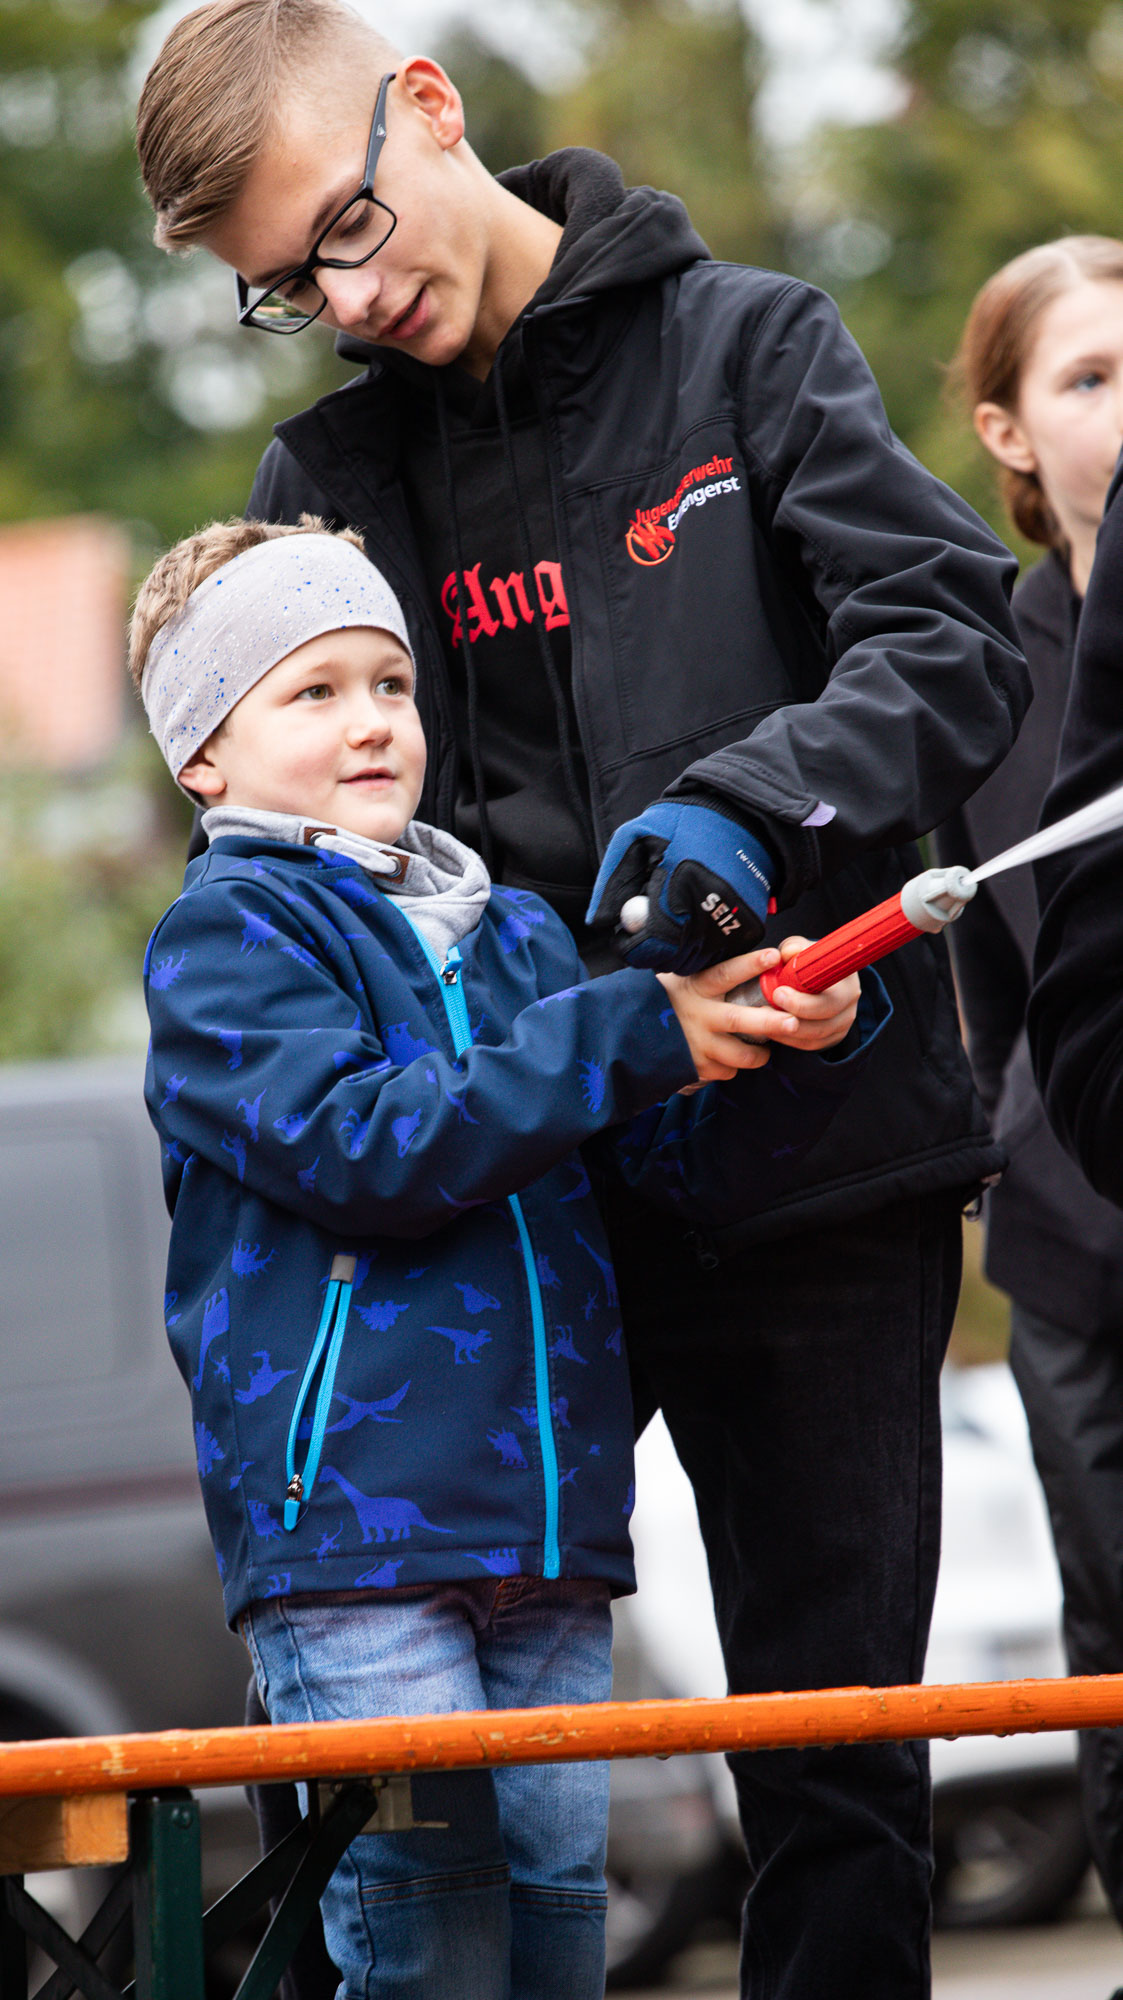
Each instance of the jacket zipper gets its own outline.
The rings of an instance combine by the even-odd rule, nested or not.
[[[343,1253],[334,1256],[326,1289],[320,1321],[291,1416],[286,1445],[286,1487],[282,1521],[286,1533],[295,1530],[302,1507],[309,1501],[317,1476],[349,1309],[357,1258]],[[298,1470],[296,1460],[300,1426],[316,1375],[323,1365],[311,1423],[310,1440],[303,1467]]]
[[[506,1198],[516,1225],[529,1294],[533,1335],[536,1419],[542,1459],[545,1512],[543,1556],[543,1577],[550,1580],[560,1575],[559,1523],[560,1499],[558,1462],[550,1399],[545,1310],[533,1252],[532,1241],[519,1196],[512,1194]],[[461,975],[463,962],[458,944],[451,947],[443,965],[416,924],[414,931],[437,978],[456,1056],[472,1047],[472,1035]]]

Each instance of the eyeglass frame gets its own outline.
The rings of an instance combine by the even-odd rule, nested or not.
[[[389,87],[398,73],[390,72],[381,76],[367,149],[362,185],[335,212],[317,236],[307,258],[262,289],[259,298],[251,305],[249,301],[250,287],[241,273],[235,273],[238,303],[237,320],[239,325],[261,331],[283,334],[303,331],[321,315],[328,303],[326,296],[317,310],[292,329],[274,325],[260,325],[252,319],[263,299],[300,278],[314,284],[314,273],[318,268],[347,269],[359,268],[378,254],[395,230],[397,214],[373,194],[375,172],[387,134],[385,111]],[[360,200],[373,201],[390,219],[390,228],[375,248],[356,260],[335,259],[318,256],[319,249],[351,207]]]

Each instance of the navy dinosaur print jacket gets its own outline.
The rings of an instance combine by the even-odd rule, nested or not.
[[[445,1581],[482,1573],[598,1578],[631,1589],[632,1426],[626,1361],[608,1251],[579,1147],[603,1133],[621,1173],[648,1199],[686,1217],[717,1220],[768,1201],[851,1091],[889,1007],[871,980],[855,1032],[835,1061],[784,1052],[765,1069],[685,1098],[674,1094],[696,1074],[674,1013],[653,973],[625,969],[585,985],[572,937],[544,903],[516,889],[494,890],[481,921],[440,968],[403,912],[346,856],[227,836],[189,866],[184,891],[156,928],[144,966],[152,1040],[145,1097],[160,1138],[172,1229],[165,1319],[176,1360],[191,1389],[199,1473],[231,1622],[252,1599]]]

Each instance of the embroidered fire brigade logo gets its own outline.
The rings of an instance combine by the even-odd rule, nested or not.
[[[645,567],[665,562],[674,550],[676,531],[686,513],[726,494],[741,491],[740,479],[732,474],[733,459],[716,457],[691,469],[685,474],[671,497],[653,508],[638,508],[626,532],[626,546],[631,559]]]
[[[653,565],[665,561],[673,551],[675,543],[674,533],[665,524],[647,521],[637,512],[636,518],[629,526],[626,536],[627,550],[633,561],[646,565]]]

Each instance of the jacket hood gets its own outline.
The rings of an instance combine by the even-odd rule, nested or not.
[[[661,280],[711,254],[693,226],[683,203],[673,194],[648,187],[626,188],[620,168],[610,158],[589,148],[571,147],[499,174],[499,184],[564,228],[550,272],[528,306],[528,311],[577,295],[591,295],[622,286]],[[335,349],[345,360],[365,362],[389,360],[410,373],[411,356],[392,355],[351,335],[340,334]]]
[[[591,294],[615,287],[665,279],[680,269],[711,254],[693,227],[683,203],[674,195],[647,187],[626,188],[619,167],[608,157],[586,148],[566,148],[528,165],[509,170],[498,177],[502,186],[563,227],[563,234],[549,274],[531,302],[535,308],[574,294]]]

